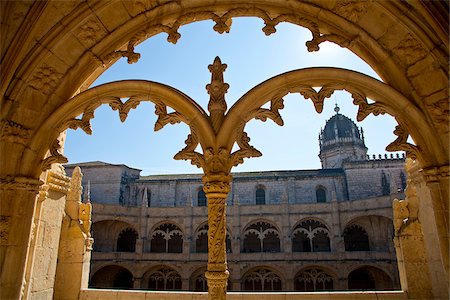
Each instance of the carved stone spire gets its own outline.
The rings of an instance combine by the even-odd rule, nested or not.
[[[210,118],[214,131],[217,133],[222,123],[225,113],[227,109],[227,105],[225,99],[225,94],[230,86],[226,83],[224,83],[223,73],[226,69],[227,65],[222,63],[219,57],[217,55],[212,65],[209,65],[208,68],[211,73],[211,83],[206,85],[206,89],[210,96],[210,100],[208,105],[208,109],[210,113]]]

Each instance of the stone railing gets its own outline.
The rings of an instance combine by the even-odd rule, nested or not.
[[[347,291],[343,292],[280,292],[227,292],[227,300],[250,300],[254,299],[263,300],[319,300],[340,299],[383,300],[381,299],[392,300],[400,300],[407,299],[407,294],[403,291],[360,291],[350,292]],[[205,300],[209,297],[206,292],[170,292],[148,291],[111,290],[101,289],[86,289],[81,291],[79,300],[97,299],[95,300],[110,299],[123,299],[146,300],[177,300],[181,299],[186,300]]]

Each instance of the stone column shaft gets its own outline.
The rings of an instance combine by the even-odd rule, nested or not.
[[[208,299],[226,299],[226,294],[227,282],[229,275],[227,268],[226,245],[226,198],[230,189],[230,176],[206,176],[203,178],[204,184],[204,190],[208,200],[208,262],[206,276],[208,284]]]

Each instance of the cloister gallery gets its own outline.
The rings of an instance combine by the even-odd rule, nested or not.
[[[395,299],[449,299],[449,97],[448,92],[449,6],[447,1],[371,1],[327,0],[321,1],[239,0],[115,1],[1,1],[1,88],[0,199],[1,278],[0,299],[197,299]],[[386,147],[388,151],[405,151],[408,158],[406,200],[393,202],[394,239],[401,289],[397,291],[298,293],[276,292],[266,294],[226,292],[229,275],[227,264],[225,200],[230,190],[232,168],[261,153],[250,145],[245,126],[252,119],[271,120],[282,126],[283,97],[290,93],[298,93],[312,101],[317,112],[322,112],[324,102],[335,90],[344,90],[351,94],[358,111],[358,122],[371,114],[390,114],[398,124],[395,133],[398,138]],[[208,260],[206,274],[208,293],[94,290],[87,287],[92,244],[91,229],[91,204],[81,202],[81,175],[68,177],[61,164],[68,162],[63,153],[66,129],[80,128],[90,135],[93,112],[102,104],[108,104],[118,112],[122,121],[143,101],[155,103],[158,119],[155,130],[181,121],[189,126],[190,133],[185,146],[174,158],[189,160],[203,170],[202,182],[208,205]],[[312,68],[296,70],[271,78],[253,88],[228,109],[224,97],[228,86],[223,80],[224,63],[216,62],[211,65],[212,81],[207,87],[210,98],[207,112],[186,95],[172,87],[149,81],[120,81],[89,88],[96,78],[123,56],[132,64],[141,58],[134,46],[162,32],[168,33],[168,42],[176,43],[180,36],[178,29],[183,25],[203,20],[212,20],[217,33],[229,32],[233,17],[260,17],[264,22],[263,33],[273,35],[279,22],[287,22],[307,28],[311,33],[311,39],[305,43],[309,51],[320,51],[321,42],[332,42],[353,52],[373,68],[383,81],[353,71],[335,68]]]

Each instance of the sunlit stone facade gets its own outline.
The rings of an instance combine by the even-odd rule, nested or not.
[[[320,156],[324,168],[317,170],[301,170],[234,173],[231,189],[227,199],[227,254],[230,273],[228,290],[285,290],[308,291],[357,289],[382,290],[399,288],[399,279],[393,242],[392,199],[402,197],[406,182],[403,157],[368,157],[361,129],[337,111],[336,115],[329,119],[320,135]],[[205,269],[207,258],[207,201],[202,188],[201,174],[162,175],[140,176],[140,170],[101,162],[78,163],[84,173],[85,201],[88,196],[93,205],[93,219],[92,232],[94,240],[90,280],[91,287],[106,287],[160,290],[189,290],[206,291]],[[70,173],[74,165],[67,165],[65,170]]]

